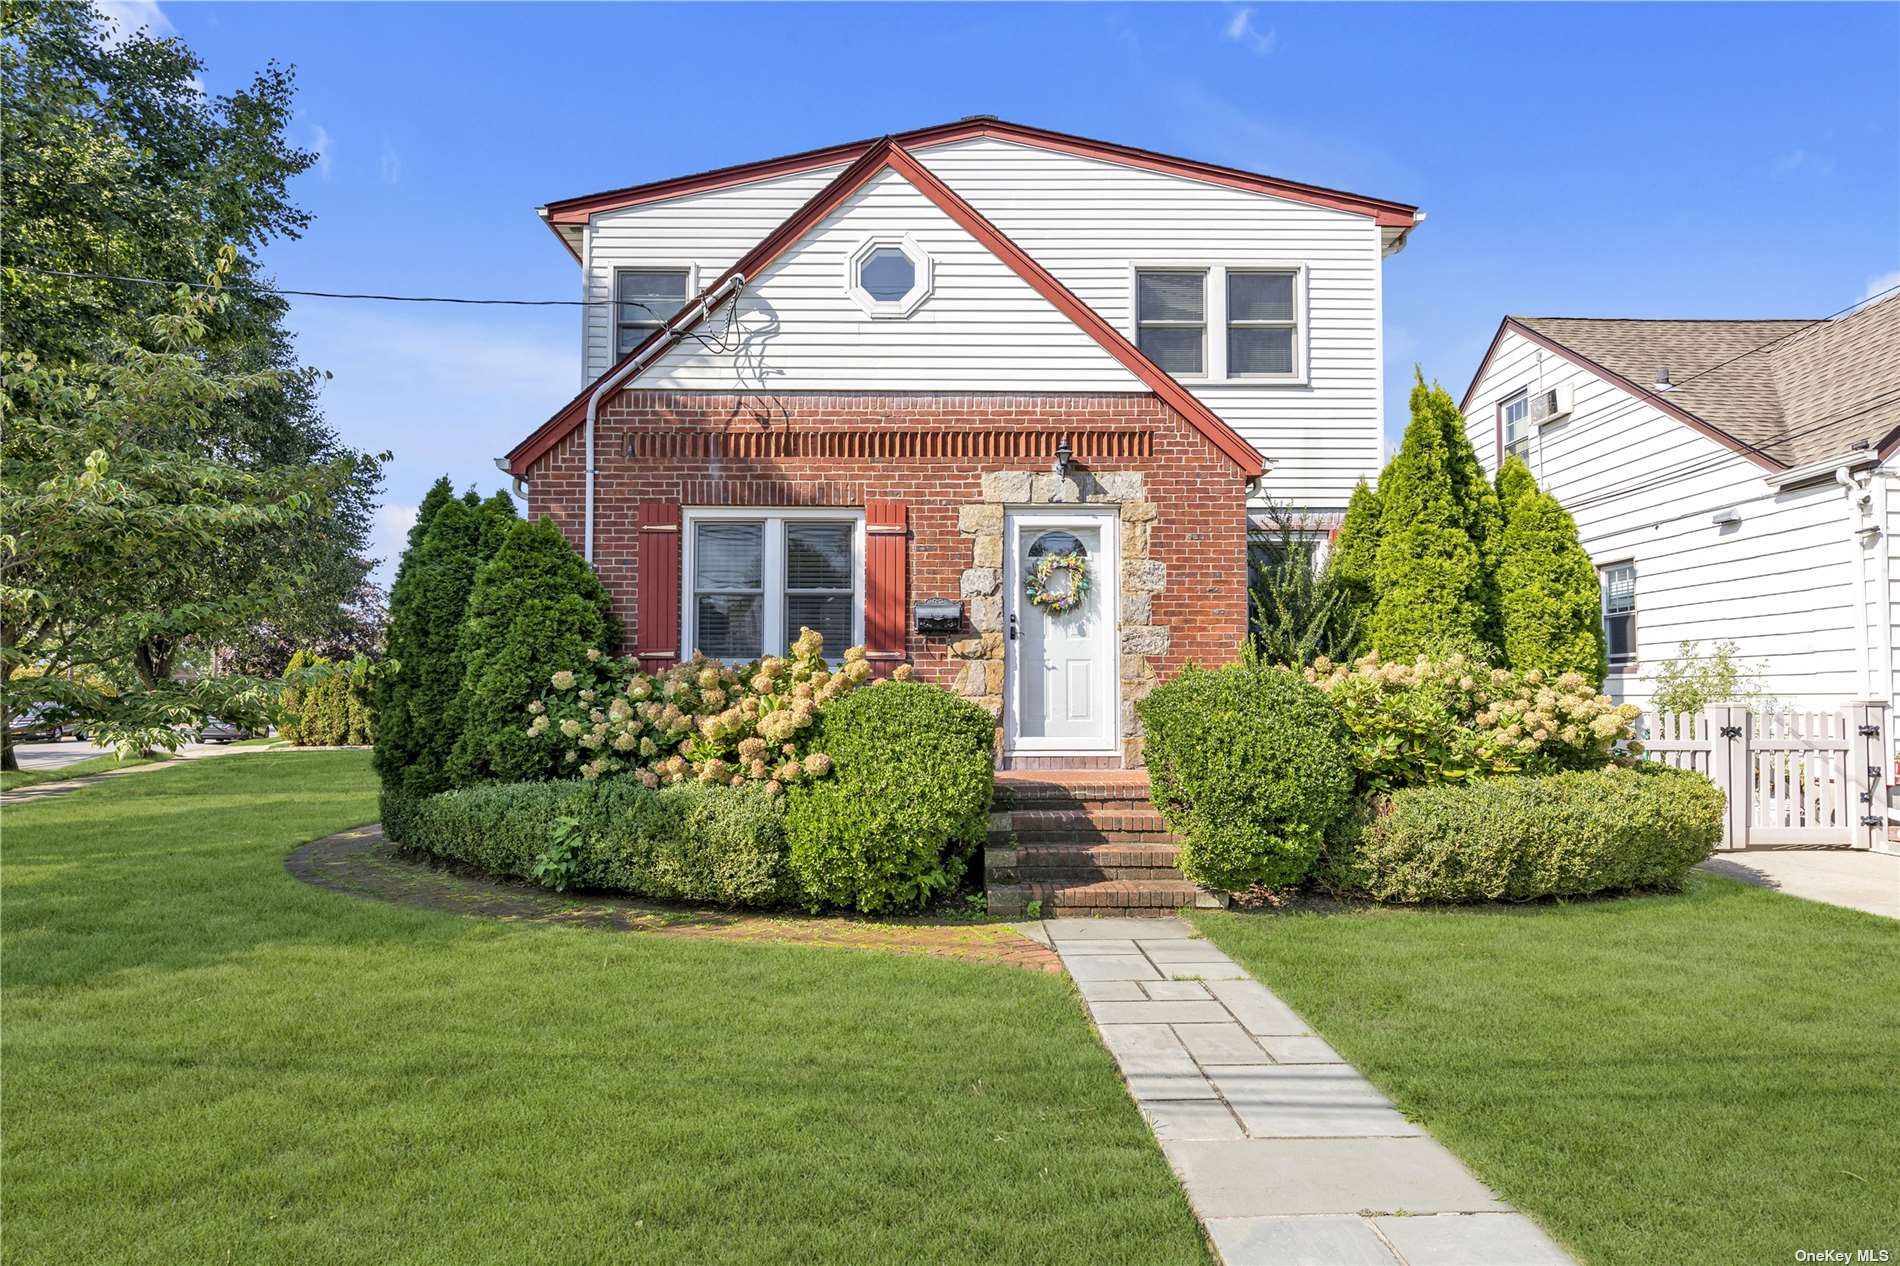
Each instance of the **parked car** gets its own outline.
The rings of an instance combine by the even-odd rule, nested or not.
[[[30,705],[11,716],[8,725],[8,738],[15,743],[27,741],[57,741],[65,737],[67,731],[64,725],[50,718],[56,715],[55,710],[45,705]]]
[[[253,732],[240,724],[217,717],[210,717],[197,733],[197,740],[201,742],[228,743],[253,737]]]

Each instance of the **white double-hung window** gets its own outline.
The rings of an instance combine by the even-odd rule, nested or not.
[[[846,647],[862,642],[863,574],[863,522],[861,513],[846,509],[687,509],[684,514],[683,600],[684,648],[732,663],[785,653],[804,627],[822,634],[827,658],[837,661]]]
[[[1132,335],[1140,350],[1169,375],[1208,382],[1255,385],[1298,384],[1306,380],[1304,313],[1306,301],[1305,268],[1293,265],[1207,263],[1139,265],[1132,270]]]

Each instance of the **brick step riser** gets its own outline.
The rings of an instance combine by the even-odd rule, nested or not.
[[[1081,798],[1060,798],[1010,799],[998,798],[993,801],[992,810],[999,813],[1057,813],[1076,814],[1157,813],[1147,796],[1127,799]]]
[[[1015,810],[991,815],[992,825],[999,828],[1005,826],[1018,831],[1105,830],[1120,830],[1157,832],[1168,830],[1165,821],[1158,813],[1129,811],[1060,812]]]
[[[1107,882],[1162,884],[1184,882],[1184,876],[1178,869],[1109,867],[1105,868],[1076,867],[1072,868],[1014,868],[985,875],[989,885],[1030,883],[1054,886],[1069,886]]]
[[[991,848],[1180,848],[1180,837],[1163,831],[992,831],[986,843]]]

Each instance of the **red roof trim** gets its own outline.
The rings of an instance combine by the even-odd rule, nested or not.
[[[1642,400],[1708,438],[1770,471],[1789,469],[1786,465],[1680,407],[1654,391],[1630,380],[1507,316],[1501,323],[1460,403],[1460,413],[1464,412],[1488,369],[1506,332],[1513,332]]]
[[[992,119],[972,119],[899,133],[889,139],[910,151],[982,136],[1147,169],[1371,217],[1382,227],[1412,228],[1418,221],[1415,206],[1093,139]],[[585,223],[592,214],[694,193],[847,163],[862,155],[881,142],[868,139],[616,190],[552,201],[542,209],[551,223]]]
[[[1257,450],[972,207],[889,137],[868,149],[841,174],[752,249],[707,289],[715,289],[736,273],[751,280],[849,196],[886,166],[895,170],[1080,327],[1251,478],[1264,473],[1266,463]],[[665,326],[632,349],[507,455],[512,471],[519,476],[584,419],[587,397],[646,347],[667,334]],[[678,328],[689,329],[711,313],[709,308]],[[637,373],[619,387],[624,391],[635,381]]]

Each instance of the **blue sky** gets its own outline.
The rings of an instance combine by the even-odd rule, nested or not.
[[[1900,6],[1815,4],[1091,5],[150,4],[110,5],[125,21],[179,34],[208,61],[207,87],[226,92],[270,58],[296,65],[300,88],[294,139],[323,155],[294,191],[317,220],[303,240],[272,248],[267,261],[284,287],[484,296],[578,298],[578,267],[534,216],[536,205],[559,198],[981,113],[1419,204],[1430,217],[1387,270],[1388,434],[1399,432],[1413,363],[1461,392],[1502,314],[1744,317],[1824,315],[1900,279]],[[503,482],[491,463],[579,388],[579,309],[450,308],[302,300],[292,316],[305,359],[335,374],[324,395],[328,418],[356,446],[393,449],[380,551],[393,554],[418,498],[440,472],[487,490]]]

